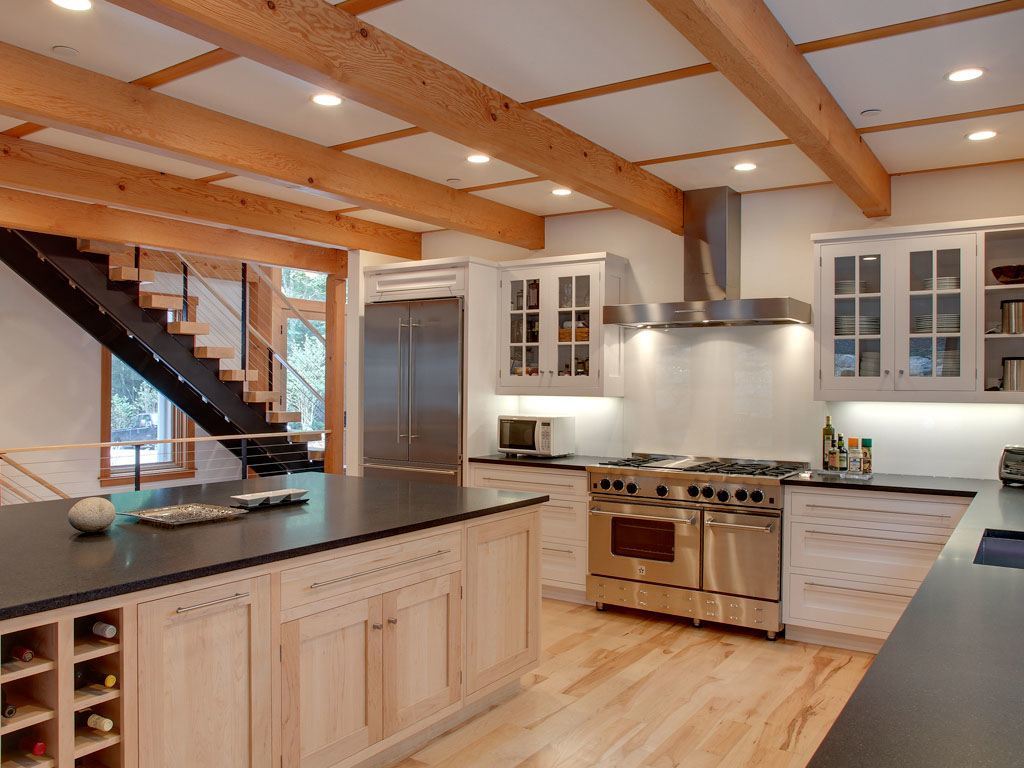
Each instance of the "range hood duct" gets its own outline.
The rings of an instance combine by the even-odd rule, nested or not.
[[[686,192],[684,218],[683,301],[672,302],[605,306],[603,313],[603,323],[643,328],[767,325],[810,323],[812,306],[793,297],[740,299],[740,249],[741,221],[739,193],[726,186]]]

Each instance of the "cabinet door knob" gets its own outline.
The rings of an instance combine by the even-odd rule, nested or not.
[[[375,630],[382,630],[383,628],[383,624],[381,623],[373,623],[372,625],[372,629]]]
[[[904,374],[904,369],[900,369],[898,372],[900,376],[903,376]]]
[[[389,617],[387,620],[388,623],[392,625],[397,625],[398,621],[398,619],[394,617]]]
[[[888,376],[890,373],[890,369],[885,369],[884,371],[884,375]]]

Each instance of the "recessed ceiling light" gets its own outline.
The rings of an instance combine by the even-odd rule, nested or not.
[[[963,68],[950,73],[945,77],[952,82],[968,82],[979,78],[984,75],[984,70],[980,68]]]
[[[484,164],[489,162],[491,158],[484,154],[471,154],[467,157],[467,161],[474,164]]]
[[[749,162],[742,162],[734,165],[734,170],[742,172],[754,171],[757,167],[755,163]]]
[[[74,11],[89,11],[92,7],[92,0],[50,0],[53,4],[64,9]]]
[[[342,103],[342,99],[334,94],[326,93],[321,93],[313,96],[311,100],[318,105],[331,107],[340,105]]]
[[[447,178],[445,182],[451,185],[457,184],[461,182],[460,178],[453,177],[451,178]]]
[[[881,114],[882,110],[878,108],[868,108],[861,111],[859,115],[866,117],[874,117]]]
[[[51,47],[51,52],[56,56],[64,58],[71,58],[78,55],[79,51],[71,46],[61,45],[55,45]]]
[[[994,130],[980,130],[968,134],[966,138],[971,141],[985,141],[994,138],[997,134]]]
[[[558,187],[553,189],[552,189],[551,193],[556,196],[568,196],[572,194],[572,192],[570,189],[562,187]]]

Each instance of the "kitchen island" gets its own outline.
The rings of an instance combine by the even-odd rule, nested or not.
[[[80,536],[67,525],[68,500],[11,506],[0,513],[0,639],[4,653],[0,687],[18,712],[0,725],[0,765],[119,768],[189,766],[352,766],[403,752],[514,691],[520,675],[536,664],[539,647],[538,507],[547,496],[403,481],[306,474],[112,495],[119,513],[192,501],[228,506],[231,495],[288,486],[309,489],[306,505],[247,513],[238,519],[167,529],[119,516],[109,535]],[[111,719],[116,727],[103,733],[83,725],[75,715],[85,709]],[[90,631],[97,620],[117,627],[117,637],[103,639]],[[36,655],[30,661],[10,661],[12,646],[29,647]],[[25,756],[25,738],[47,745],[44,756]],[[109,687],[94,681],[113,673],[118,681]]]

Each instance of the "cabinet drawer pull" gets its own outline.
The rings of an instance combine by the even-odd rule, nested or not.
[[[398,619],[394,617],[389,617],[387,620],[388,624],[393,625],[397,625],[398,621]]]
[[[382,630],[383,628],[383,624],[378,622],[376,622],[371,625],[373,630]]]
[[[238,599],[250,597],[250,593],[236,593],[232,595],[185,607],[178,607],[175,612],[181,614],[220,604],[230,602]]]
[[[575,513],[575,508],[571,506],[567,505],[562,505],[547,503],[545,503],[541,506],[546,510],[566,510],[571,513]]]
[[[453,550],[447,549],[424,555],[397,563],[366,570],[357,573],[320,582],[315,582],[310,585],[310,589],[315,589],[367,575],[383,571],[448,554]]]
[[[923,513],[895,510],[874,510],[862,508],[815,504],[806,504],[807,509],[820,509],[835,510],[845,512],[861,512],[871,514],[897,514],[921,517],[949,517],[946,515],[931,513]]]
[[[805,533],[808,535],[816,535],[826,537],[835,537],[849,539],[860,539],[879,542],[891,542],[900,545],[921,545],[941,550],[943,545],[928,542],[924,542],[911,539],[904,539],[893,537],[888,537],[854,534],[838,533],[808,529]]]
[[[812,582],[806,582],[804,587],[809,587],[821,589],[828,589],[852,592],[868,595],[876,595],[889,596],[903,599],[909,601],[911,596],[882,591],[876,591],[851,587],[821,584]]]
[[[747,530],[764,533],[771,533],[773,528],[773,524],[759,525],[749,525],[734,523],[719,522],[709,518],[706,522],[706,526],[742,530]]]
[[[574,555],[573,550],[569,549],[554,548],[548,547],[541,547],[542,551],[564,554],[570,555]]]

